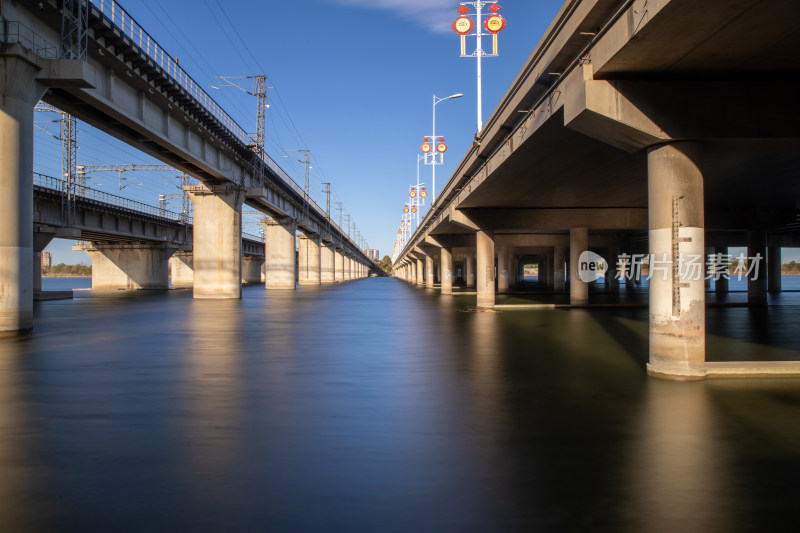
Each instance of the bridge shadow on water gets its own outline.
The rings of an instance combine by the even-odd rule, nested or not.
[[[647,310],[634,307],[479,312],[472,296],[420,290],[393,279],[367,279],[340,285],[281,292],[245,286],[242,300],[193,300],[189,290],[130,299],[92,299],[43,302],[36,305],[36,334],[29,339],[0,341],[0,500],[0,521],[8,531],[174,531],[554,531],[725,531],[780,530],[793,519],[800,465],[800,382],[796,380],[671,383],[646,378]],[[766,310],[772,332],[755,332],[766,323],[760,313],[744,308],[709,309],[709,345],[749,350],[762,345],[791,354],[792,316],[799,309],[782,296],[783,306]]]

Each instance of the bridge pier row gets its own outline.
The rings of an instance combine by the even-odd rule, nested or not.
[[[33,326],[33,257],[35,253],[33,239],[33,123],[34,107],[44,94],[46,87],[34,79],[41,68],[19,55],[3,55],[3,73],[0,77],[0,229],[0,278],[3,286],[0,292],[0,337],[32,334]]]
[[[434,270],[435,266],[434,263],[434,259],[432,255],[426,255],[424,260],[425,262],[425,284],[426,288],[434,288],[435,279],[434,278]]]
[[[441,294],[450,295],[453,291],[453,258],[452,249],[443,246],[440,250],[441,282]]]
[[[265,248],[265,290],[296,290],[296,285],[297,256],[296,251],[296,236],[297,226],[295,220],[278,220],[271,218],[264,221],[266,247]]]
[[[696,273],[687,268],[681,271],[681,258],[685,263],[698,256],[702,259],[704,252],[704,185],[703,176],[696,162],[700,151],[694,143],[678,142],[647,148],[648,175],[649,243],[651,257],[665,265],[659,272],[652,264],[650,280],[649,352],[648,374],[657,377],[681,380],[705,379],[705,286],[702,266]]]
[[[767,240],[766,232],[761,230],[751,230],[747,232],[747,245],[748,267],[749,274],[747,277],[748,305],[759,307],[767,306],[767,279],[768,275],[767,254],[767,248],[766,244]],[[759,263],[754,266],[753,263]]]
[[[331,284],[335,282],[335,245],[332,243],[323,243],[320,249],[320,284]]]
[[[570,270],[569,274],[570,288],[570,304],[573,306],[585,306],[589,304],[588,289],[588,283],[580,279],[579,272],[579,260],[580,256],[583,252],[588,251],[588,228],[570,228]]]
[[[170,270],[170,280],[172,288],[188,288],[193,286],[193,280],[194,276],[193,267],[193,252],[179,250],[173,254],[169,260]]]
[[[260,256],[246,255],[242,257],[242,283],[249,284],[260,284],[262,281],[261,276],[262,266],[265,260]]]
[[[85,251],[89,255],[92,265],[92,290],[165,290],[169,288],[169,258],[176,251],[174,247],[158,243],[140,243],[136,244],[96,244],[76,246],[72,249]]]
[[[476,263],[477,307],[482,308],[493,308],[495,304],[495,247],[494,236],[487,231],[481,230],[476,231]]]
[[[497,291],[500,293],[508,291],[510,285],[509,278],[509,254],[508,247],[504,245],[497,245]]]
[[[718,295],[727,294],[729,291],[729,279],[727,275],[726,276],[722,276],[715,280],[715,293]],[[720,255],[724,256],[728,254],[728,247],[715,247],[714,252],[716,255]]]
[[[319,235],[299,235],[299,260],[298,281],[301,286],[306,285],[321,285],[321,241]]]
[[[465,280],[467,288],[475,288],[476,283],[475,280],[474,259],[472,254],[468,253],[465,256]]]
[[[769,293],[780,293],[782,289],[781,266],[781,247],[774,246],[770,246],[767,250],[768,289]]]
[[[241,299],[241,256],[243,191],[227,186],[194,185],[186,188],[193,203],[194,215],[193,244],[193,297],[197,299]]]

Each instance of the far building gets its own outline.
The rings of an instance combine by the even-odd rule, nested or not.
[[[373,261],[379,261],[380,259],[379,254],[379,250],[375,249],[366,249],[366,254],[369,259]]]
[[[42,270],[47,271],[51,270],[52,264],[52,254],[49,252],[43,252],[42,255],[42,260],[41,267],[42,265]]]

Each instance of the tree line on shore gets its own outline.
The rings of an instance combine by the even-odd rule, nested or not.
[[[86,277],[91,276],[91,266],[81,264],[75,265],[67,265],[63,263],[51,266],[49,269],[42,268],[42,274],[46,276],[75,276]]]

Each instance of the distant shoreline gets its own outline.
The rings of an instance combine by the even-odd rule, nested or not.
[[[42,277],[45,278],[76,278],[91,277],[91,275],[61,273],[55,274],[43,274]]]

